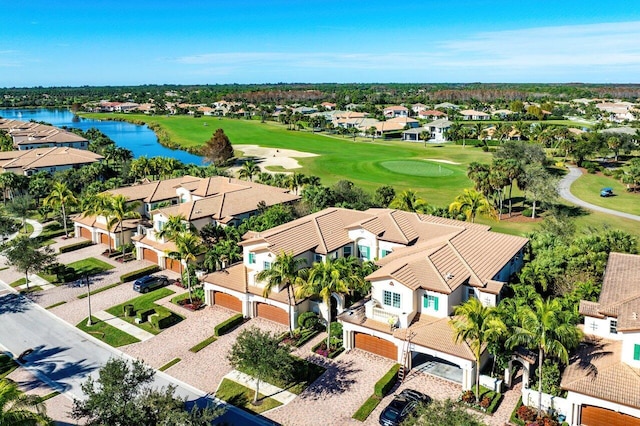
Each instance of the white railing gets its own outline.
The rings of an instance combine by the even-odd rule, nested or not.
[[[383,308],[373,307],[373,311],[372,309],[373,315],[373,319],[377,321],[388,323],[392,318],[394,319],[397,317],[394,314],[386,311]]]

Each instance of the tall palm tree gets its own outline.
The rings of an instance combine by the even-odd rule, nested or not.
[[[0,382],[0,425],[27,426],[46,426],[54,424],[52,420],[46,416],[46,406],[41,402],[41,398],[35,395],[27,395],[20,391],[16,383],[8,379],[2,379]]]
[[[112,227],[116,224],[118,224],[120,228],[120,244],[122,248],[123,261],[124,263],[125,250],[123,221],[129,219],[140,218],[141,216],[137,209],[141,202],[135,201],[129,202],[127,198],[123,194],[118,194],[111,197],[105,212],[108,218],[108,225]]]
[[[293,335],[293,325],[291,320],[292,306],[296,304],[295,293],[293,290],[298,275],[298,271],[302,265],[306,263],[306,259],[296,259],[293,253],[289,253],[281,252],[276,258],[269,269],[265,269],[259,272],[256,276],[257,280],[266,282],[263,292],[264,298],[268,297],[275,287],[285,287],[287,290],[289,310],[289,324],[290,334]]]
[[[350,293],[351,289],[343,278],[339,267],[334,259],[328,259],[323,262],[315,262],[309,270],[305,278],[299,277],[297,283],[296,296],[301,298],[315,296],[321,297],[327,309],[327,349],[330,345],[331,304],[331,299],[332,293]]]
[[[72,206],[78,203],[76,198],[66,184],[62,182],[55,182],[51,191],[50,195],[46,197],[43,201],[45,205],[55,208],[60,208],[62,213],[62,218],[64,226],[65,236],[68,237],[66,206]]]
[[[244,162],[241,168],[238,172],[239,179],[244,179],[248,180],[252,182],[254,176],[260,172],[259,166],[252,160],[249,160]]]
[[[189,293],[190,303],[193,303],[192,300],[191,275],[189,269],[190,262],[196,261],[198,256],[202,250],[202,241],[199,236],[189,231],[181,231],[174,238],[174,243],[177,251],[171,254],[175,256],[183,263],[183,261],[187,271],[187,286]]]
[[[476,401],[479,401],[479,392],[480,360],[483,350],[489,341],[497,338],[507,331],[503,322],[497,316],[494,308],[483,306],[481,302],[475,298],[471,298],[463,304],[456,307],[454,311],[454,317],[450,320],[450,324],[454,330],[456,343],[465,341],[473,351],[476,362]]]
[[[538,389],[539,394],[538,409],[542,413],[542,368],[546,354],[555,358],[564,364],[568,364],[568,351],[574,348],[579,344],[582,333],[569,319],[569,313],[564,311],[558,299],[543,300],[541,296],[537,295],[529,306],[523,306],[519,313],[519,326],[515,327],[511,336],[506,340],[506,345],[512,348],[521,345],[533,350],[538,349],[539,354],[538,359],[539,378]]]
[[[449,208],[449,212],[454,213],[463,213],[469,221],[474,222],[477,215],[482,214],[490,217],[494,217],[495,213],[491,205],[484,195],[477,191],[470,189],[464,189],[464,192],[456,197],[453,203],[450,204]]]
[[[415,191],[411,190],[404,190],[390,203],[389,207],[410,212],[424,212],[427,208],[427,204],[425,200],[419,197]]]
[[[167,220],[164,224],[161,230],[156,233],[157,238],[163,238],[167,240],[173,241],[180,232],[187,231],[195,232],[195,227],[190,223],[186,222],[184,215],[180,214],[176,215],[169,215]]]
[[[302,174],[295,172],[286,178],[286,185],[292,192],[293,190],[297,196],[298,194],[299,188],[303,186],[306,182],[306,177]]]

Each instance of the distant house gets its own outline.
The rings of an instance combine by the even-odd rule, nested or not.
[[[416,103],[411,106],[411,110],[412,110],[414,114],[418,114],[428,108],[427,106],[421,103]]]
[[[492,115],[499,117],[500,119],[504,119],[514,114],[514,112],[510,110],[506,109],[500,109],[492,112]]]
[[[26,122],[15,120],[0,119],[0,129],[6,131],[12,138],[15,149],[22,150],[28,150],[37,148],[56,147],[67,147],[79,149],[88,149],[89,143],[87,139],[72,132],[61,129],[53,126],[32,122]]]
[[[12,151],[0,152],[0,170],[2,173],[7,172],[29,176],[42,171],[52,174],[58,171],[69,169],[75,169],[93,163],[102,161],[105,158],[88,150],[81,150],[73,148],[62,148],[54,147],[52,148],[38,148],[22,151]]]
[[[598,302],[580,301],[579,313],[584,316],[584,332],[587,338],[572,358],[562,377],[561,388],[569,392],[566,398],[572,405],[571,414],[573,418],[568,420],[571,425],[640,425],[640,256],[612,252],[609,256]]]
[[[419,142],[424,142],[421,138],[426,133],[428,141],[430,139],[431,135],[427,128],[423,127],[416,127],[418,128],[413,128],[406,130],[402,132],[402,141]]]
[[[441,119],[445,119],[447,118],[447,114],[441,111],[435,110],[423,110],[418,112],[418,117],[422,119],[432,120]]]
[[[459,106],[458,105],[447,102],[443,102],[445,103],[442,103],[434,105],[434,109],[449,109],[458,110],[459,108]]]
[[[453,123],[446,119],[439,119],[433,121],[429,123],[424,126],[430,134],[429,141],[439,142],[443,142],[447,141],[447,133]]]
[[[336,104],[335,103],[327,102],[323,102],[322,101],[321,106],[328,110],[335,110],[336,106]]]
[[[398,117],[408,117],[408,111],[409,111],[406,107],[402,106],[394,105],[396,106],[389,106],[385,108],[384,107],[383,114],[384,116],[389,118]]]
[[[394,133],[409,128],[417,128],[419,125],[419,121],[415,119],[405,116],[400,116],[384,121],[380,121],[373,125],[376,129],[376,135],[381,136],[387,133]]]
[[[481,111],[471,110],[462,110],[458,112],[462,117],[463,120],[489,120],[491,119],[491,115]]]

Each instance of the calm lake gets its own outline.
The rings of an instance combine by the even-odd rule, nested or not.
[[[183,151],[166,148],[159,143],[155,133],[146,126],[137,125],[125,122],[111,121],[104,121],[82,118],[75,115],[68,109],[0,109],[0,117],[8,119],[14,119],[22,121],[43,121],[58,127],[66,126],[86,130],[93,128],[97,128],[112,139],[117,145],[131,150],[135,158],[142,156],[152,157],[157,156],[171,157],[179,160],[186,164],[203,165],[202,157]]]

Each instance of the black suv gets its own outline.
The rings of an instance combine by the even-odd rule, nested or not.
[[[163,275],[154,276],[152,275],[148,275],[143,277],[136,280],[133,285],[133,290],[142,293],[147,293],[152,290],[166,285],[168,284],[168,278]]]
[[[430,397],[422,393],[412,389],[405,389],[397,395],[394,398],[389,404],[381,413],[379,417],[379,423],[383,426],[397,426],[406,418],[413,413],[420,403],[428,403],[432,400]]]

